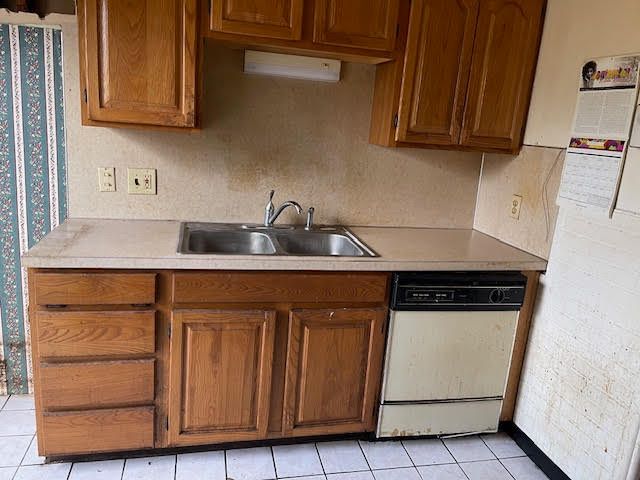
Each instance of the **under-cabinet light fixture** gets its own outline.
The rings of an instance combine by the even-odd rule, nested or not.
[[[340,79],[341,61],[330,59],[312,57],[246,50],[244,60],[244,72],[248,74],[258,74],[330,82],[338,82]]]

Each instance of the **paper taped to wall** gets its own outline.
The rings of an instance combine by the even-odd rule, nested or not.
[[[629,147],[625,161],[624,170],[621,183],[620,192],[616,207],[616,211],[629,214],[640,216],[640,148]]]
[[[622,156],[613,156],[586,154],[569,151],[566,156],[563,177],[559,192],[559,198],[607,210],[610,206],[611,199],[615,193],[619,172],[622,162]]]
[[[629,146],[632,147],[640,148],[640,103],[636,108],[635,122],[632,127],[632,132]]]
[[[630,56],[622,56],[601,58],[585,62],[581,70],[580,87],[572,134],[568,147],[557,203],[562,207],[563,203],[576,204],[610,215],[614,210],[638,98],[638,82],[640,62],[640,55]]]
[[[636,94],[635,89],[623,89],[619,90],[591,91],[581,91],[579,95],[573,134],[583,136],[597,136],[601,138],[627,138],[635,107]]]

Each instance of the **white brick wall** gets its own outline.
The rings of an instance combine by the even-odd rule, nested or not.
[[[625,479],[640,424],[640,219],[617,215],[613,220],[591,219],[574,210],[562,210],[560,214],[551,253],[547,275],[543,277],[529,343],[515,416],[515,423],[560,467],[574,480]]]

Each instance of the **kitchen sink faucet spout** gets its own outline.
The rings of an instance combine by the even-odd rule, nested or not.
[[[274,223],[283,211],[288,207],[295,207],[297,214],[302,214],[302,208],[297,202],[289,200],[290,201],[286,201],[276,209],[275,208],[272,200],[275,192],[274,190],[271,190],[269,194],[269,200],[265,208],[264,226],[268,227],[272,227]]]

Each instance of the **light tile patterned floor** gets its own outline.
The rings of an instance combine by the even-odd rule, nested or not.
[[[0,480],[226,480],[271,480],[275,479],[316,480],[546,480],[547,478],[506,433],[439,440],[414,440],[387,442],[340,441],[183,454],[131,459],[71,463],[43,464],[44,458],[37,455],[33,400],[31,396],[0,397]]]

